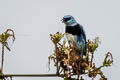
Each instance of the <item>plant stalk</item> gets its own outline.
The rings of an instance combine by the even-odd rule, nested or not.
[[[3,69],[4,57],[4,44],[2,44],[2,59],[1,70],[2,74],[3,73]]]
[[[94,52],[92,52],[91,61],[91,65],[92,67],[93,60],[94,54],[93,56]]]
[[[59,75],[59,71],[58,64],[58,57],[57,48],[57,44],[56,42],[55,46],[56,58],[56,70],[57,70],[56,74]]]

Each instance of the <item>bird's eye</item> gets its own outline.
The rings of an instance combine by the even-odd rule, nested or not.
[[[70,20],[72,18],[67,18],[67,20]]]
[[[70,20],[72,18],[66,18],[65,21],[66,22]]]

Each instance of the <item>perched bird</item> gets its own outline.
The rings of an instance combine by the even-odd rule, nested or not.
[[[67,15],[63,17],[62,22],[66,25],[65,29],[66,37],[68,41],[68,43],[72,43],[73,47],[77,50],[75,51],[78,51],[81,56],[86,55],[86,37],[85,32],[82,25],[78,24],[74,18],[74,17],[71,16],[71,15]]]

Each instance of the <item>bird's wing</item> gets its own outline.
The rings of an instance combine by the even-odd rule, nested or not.
[[[79,24],[81,32],[81,34],[83,37],[86,43],[86,37],[85,32],[82,25]]]
[[[78,49],[78,52],[79,50],[81,54],[82,52],[82,55],[85,55],[86,51],[85,52],[86,48],[86,42],[83,35],[79,36],[77,36],[77,40],[75,46],[76,44],[76,48]]]

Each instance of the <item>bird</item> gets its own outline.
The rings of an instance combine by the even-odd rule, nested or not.
[[[69,15],[65,15],[62,19],[62,21],[65,25],[65,31],[66,37],[68,41],[69,45],[71,42],[76,51],[78,51],[81,56],[85,55],[84,56],[86,55],[86,36],[83,26],[78,23],[73,16]]]

